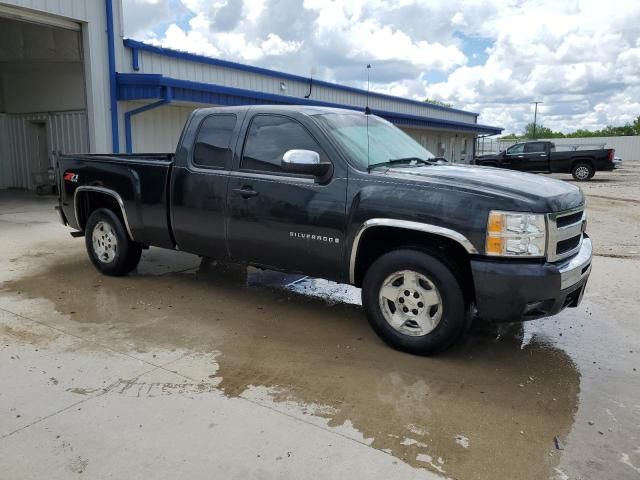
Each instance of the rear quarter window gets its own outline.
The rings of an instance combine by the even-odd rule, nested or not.
[[[216,169],[230,169],[231,165],[232,153],[230,146],[237,119],[236,115],[230,114],[216,114],[206,117],[201,123],[196,138],[193,155],[193,164],[198,167]]]

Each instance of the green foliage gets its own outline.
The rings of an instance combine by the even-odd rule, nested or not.
[[[452,107],[452,104],[429,98],[427,98],[423,100],[425,101],[423,102],[428,103],[435,105],[445,107]]]
[[[632,123],[628,123],[622,126],[608,126],[603,129],[592,131],[583,129],[579,129],[573,132],[566,134],[560,132],[556,132],[540,124],[536,124],[535,135],[533,131],[533,123],[527,124],[522,135],[511,134],[501,137],[501,139],[508,140],[533,139],[536,138],[575,138],[598,137],[623,136],[640,135],[640,115]]]

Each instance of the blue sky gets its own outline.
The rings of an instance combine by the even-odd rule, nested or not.
[[[640,1],[618,0],[615,8],[603,9],[603,2],[592,0],[561,2],[554,0],[415,0],[172,0],[123,0],[126,36],[168,47],[307,76],[313,68],[316,78],[361,87],[365,87],[364,65],[371,63],[372,90],[417,99],[432,98],[481,113],[480,122],[504,127],[507,132],[520,132],[531,119],[531,101],[545,101],[538,114],[544,125],[557,130],[592,129],[629,122],[640,114]]]

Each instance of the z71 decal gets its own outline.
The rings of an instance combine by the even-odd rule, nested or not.
[[[73,183],[77,183],[78,181],[78,174],[71,172],[65,172],[64,176],[63,177],[64,181],[72,182]]]

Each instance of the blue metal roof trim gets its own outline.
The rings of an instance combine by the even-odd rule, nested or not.
[[[122,101],[158,99],[163,98],[163,87],[172,87],[174,101],[180,101],[231,106],[261,104],[303,105],[330,107],[361,111],[363,108],[295,97],[273,94],[217,85],[175,79],[156,74],[118,74],[118,99]],[[498,134],[502,132],[502,128],[483,125],[475,123],[469,123],[391,112],[382,110],[372,109],[373,113],[397,124],[408,126],[414,126],[438,128],[450,128],[477,133]]]
[[[133,55],[134,63],[138,64],[137,51],[146,51],[157,54],[189,61],[236,69],[259,74],[280,79],[287,79],[295,81],[308,82],[310,78],[292,74],[238,63],[161,47],[130,39],[124,39],[124,46],[130,48],[135,52]],[[415,105],[424,106],[440,110],[473,115],[478,118],[479,113],[409,99],[375,92],[369,92],[370,97],[375,97]],[[366,90],[356,88],[315,79],[313,81],[314,85],[318,85],[340,90],[366,95]]]

